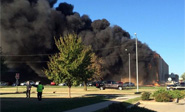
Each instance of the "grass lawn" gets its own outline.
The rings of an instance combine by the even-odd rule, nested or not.
[[[127,107],[128,106],[133,104],[142,99],[139,97],[131,99],[130,99],[123,102],[122,103],[123,105]],[[108,108],[109,107],[105,108],[95,111],[96,112],[102,112],[106,109]]]
[[[83,87],[72,87],[71,90],[71,94],[72,98],[68,100],[68,87],[64,86],[45,86],[45,88],[43,92],[43,101],[39,101],[35,98],[37,98],[36,89],[35,87],[32,87],[31,92],[31,98],[29,99],[24,98],[26,97],[26,96],[24,92],[26,91],[26,87],[24,86],[19,86],[18,89],[19,93],[18,94],[14,93],[16,92],[16,87],[12,87],[8,86],[10,87],[0,87],[1,108],[1,112],[60,112],[66,110],[74,109],[75,108],[92,104],[104,101],[106,101],[105,97],[102,96],[111,95],[122,95],[133,94],[136,92],[136,88],[128,88],[123,90],[111,89],[99,90],[98,88],[92,87],[88,87],[88,90],[86,91],[83,90]],[[157,90],[165,87],[139,87],[139,91],[142,92],[146,91],[152,93]],[[135,101],[134,99],[132,100],[125,103],[125,104],[129,104]]]
[[[92,87],[88,87],[88,91],[84,91],[83,88],[84,87],[72,87],[71,89],[71,93],[82,94],[134,94],[136,92],[136,88],[127,88],[123,90],[111,89],[99,90],[99,88]],[[43,92],[44,93],[54,93],[52,92],[59,93],[66,93],[67,95],[68,91],[68,87],[66,86],[45,86],[45,88]],[[15,93],[16,91],[16,87],[6,86],[8,87],[0,87],[0,93]],[[164,87],[139,87],[139,91],[141,92],[145,92],[144,91],[153,93],[155,91],[161,88],[166,88]],[[24,86],[19,86],[18,89],[19,92],[23,92],[26,91],[26,87]],[[31,91],[32,93],[36,93],[36,88],[34,87],[32,87]],[[0,95],[0,97],[4,97],[2,96]]]
[[[89,97],[73,98],[69,99],[67,98],[45,98],[41,101],[39,101],[35,98],[28,99],[24,98],[10,98],[12,99],[6,98],[2,98],[1,101],[1,112],[61,112],[65,110],[68,110],[73,109],[79,107],[85,106],[91,104],[97,103],[99,102],[106,101],[106,99],[102,96],[98,96],[96,97]]]

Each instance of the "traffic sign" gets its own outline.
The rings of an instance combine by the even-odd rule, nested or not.
[[[20,74],[18,73],[16,73],[15,78],[18,79],[20,78]]]

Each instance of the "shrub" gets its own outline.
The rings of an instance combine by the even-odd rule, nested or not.
[[[175,99],[176,98],[183,99],[185,96],[185,91],[175,90],[173,91],[171,91],[169,92],[173,99],[174,98]]]
[[[155,97],[156,97],[156,95],[166,92],[166,90],[164,89],[160,89],[156,91],[155,91],[152,96]]]
[[[142,100],[149,100],[150,96],[151,93],[147,92],[144,92],[141,97]]]
[[[174,91],[170,91],[169,93],[173,99],[177,99],[176,102],[177,104],[179,101],[179,100],[184,98],[185,96],[185,91],[175,90]]]
[[[155,101],[160,102],[170,102],[172,98],[170,94],[166,91],[161,93],[160,93],[155,96]]]
[[[170,95],[170,91],[166,91],[165,89],[160,89],[156,91],[155,91],[153,95],[153,96],[157,102],[170,102],[172,100],[172,96]]]

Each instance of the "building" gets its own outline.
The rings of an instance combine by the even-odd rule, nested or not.
[[[164,60],[159,54],[156,54],[158,69],[156,72],[158,73],[156,73],[157,77],[157,81],[159,84],[163,84],[168,80],[169,72],[169,66],[168,65]]]

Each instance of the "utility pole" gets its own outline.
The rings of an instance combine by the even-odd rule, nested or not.
[[[131,75],[130,62],[130,53],[128,54],[129,58],[129,85],[130,87],[131,79]]]
[[[0,71],[2,71],[2,61],[3,59],[2,54],[3,56],[2,51],[2,46],[0,46]],[[2,72],[0,72],[0,76],[2,76],[2,73],[1,75]],[[0,39],[0,41],[1,41],[1,40]],[[1,45],[2,45],[2,44],[1,43]]]
[[[137,94],[139,92],[138,87],[138,55],[137,42],[137,34],[135,32],[134,34],[136,37],[136,74],[137,86]]]
[[[129,86],[130,88],[131,80],[131,75],[130,62],[130,53],[128,53],[129,63]],[[126,48],[125,50],[127,52],[128,52]]]

